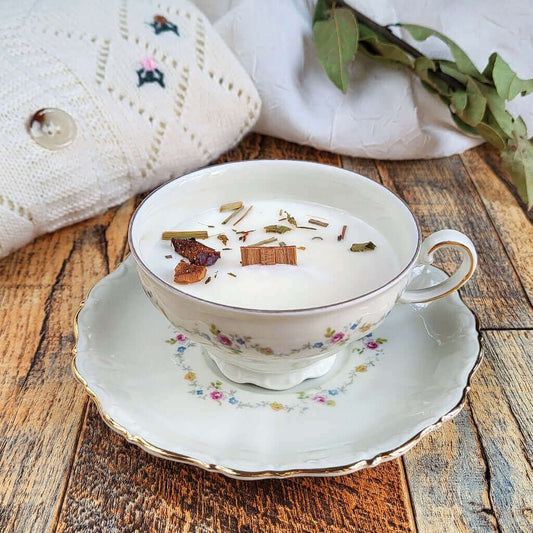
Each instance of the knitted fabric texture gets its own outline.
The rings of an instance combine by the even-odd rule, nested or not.
[[[254,124],[260,112],[260,99],[248,76],[201,12],[187,0],[169,2],[113,0],[70,0],[12,1],[3,0],[0,6],[0,48],[2,71],[0,87],[1,156],[0,177],[0,258],[42,234],[100,213],[137,193],[151,189],[165,181],[206,164],[237,143]],[[71,145],[57,150],[50,150],[39,145],[30,135],[29,122],[34,113],[43,108],[58,108],[73,117],[77,132]]]

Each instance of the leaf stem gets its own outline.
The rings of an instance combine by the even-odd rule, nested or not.
[[[332,0],[330,4],[340,5],[351,10],[358,21],[366,26],[392,43],[396,45],[416,59],[424,56],[421,52],[402,39],[398,37],[388,28],[377,23],[342,0]],[[442,80],[454,89],[463,91],[466,89],[465,86],[454,78],[444,73],[437,67],[437,71],[434,71],[435,76]]]

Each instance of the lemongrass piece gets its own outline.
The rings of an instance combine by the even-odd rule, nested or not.
[[[231,213],[222,223],[222,224],[226,224],[228,222],[236,215],[244,209],[244,206],[241,207]]]
[[[317,230],[317,228],[306,226],[297,226],[298,229],[316,230]]]
[[[172,238],[181,239],[193,239],[191,238],[200,239],[207,239],[208,235],[207,231],[164,231],[161,236],[162,240],[171,240]]]
[[[263,245],[272,243],[277,241],[277,237],[273,237],[268,239],[260,241],[254,244],[248,246],[255,246],[253,247],[259,246],[263,246]]]
[[[240,222],[246,217],[253,207],[253,205],[246,210],[246,211],[237,221],[233,223],[233,226],[237,225]]]
[[[308,221],[308,223],[316,225],[323,227],[326,227],[330,224],[316,219],[310,218]]]
[[[233,211],[243,207],[243,202],[241,201],[236,201],[238,202],[233,202],[221,205],[220,208],[220,212]]]

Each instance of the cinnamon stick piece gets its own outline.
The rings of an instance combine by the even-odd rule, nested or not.
[[[249,246],[247,247],[241,247],[241,260],[242,266],[257,264],[265,265],[284,264],[297,265],[297,257],[296,246],[277,246],[273,247],[259,246]]]

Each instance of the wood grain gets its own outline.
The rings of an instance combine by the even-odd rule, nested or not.
[[[461,158],[475,186],[501,240],[513,266],[518,275],[531,304],[533,304],[533,225],[528,218],[524,209],[517,201],[513,190],[502,177],[504,173],[496,150],[490,146],[484,145],[464,153]]]
[[[130,202],[121,208],[108,211],[105,215],[45,236],[0,262],[0,281],[2,305],[0,309],[0,331],[9,333],[2,335],[0,396],[2,408],[0,412],[0,478],[3,482],[0,497],[0,532],[48,531],[52,529],[63,495],[72,464],[87,398],[72,377],[70,367],[71,351],[74,340],[72,328],[74,315],[81,301],[95,282],[109,271],[109,255],[122,256],[125,244],[123,227],[119,237],[107,238],[106,230],[116,235],[117,221],[130,216],[134,203]]]
[[[480,318],[482,327],[489,328],[533,328],[533,310],[516,271],[512,265],[490,218],[459,156],[444,159],[424,161],[379,161],[377,166],[385,185],[398,193],[409,205],[419,222],[424,236],[444,228],[456,229],[468,235],[475,244],[479,259],[478,268],[471,281],[460,290],[465,301]],[[445,270],[452,271],[455,266],[449,260],[443,263]]]
[[[411,531],[404,501],[398,499],[398,487],[402,487],[401,470],[396,463],[386,463],[376,468],[337,478],[304,478],[284,480],[244,481],[234,480],[190,466],[163,460],[150,456],[111,431],[101,420],[95,408],[91,405],[83,432],[83,437],[58,526],[58,532],[74,532],[179,531],[184,533],[200,531],[217,532],[326,532],[337,533],[355,531]]]
[[[405,456],[406,471],[399,460],[343,477],[278,480],[251,482],[233,480],[192,467],[155,458],[130,444],[106,426],[70,373],[70,351],[73,345],[72,320],[76,308],[96,281],[115,268],[127,252],[126,227],[140,196],[91,220],[43,237],[0,262],[0,531],[4,532],[166,532],[398,532],[512,532],[533,530],[532,480],[533,426],[531,403],[533,397],[532,326],[531,229],[507,184],[498,180],[501,170],[492,150],[481,147],[460,156],[434,161],[377,162],[363,159],[342,158],[343,165],[384,184],[404,197],[421,223],[424,235],[448,225],[472,235],[480,253],[480,270],[461,292],[483,324],[487,358],[474,380],[467,409],[436,432],[429,435]],[[339,166],[340,156],[253,134],[218,161],[279,158],[315,161]],[[453,268],[446,258],[444,267]]]
[[[430,532],[517,532],[533,531],[533,412],[530,405],[533,394],[533,332],[511,331],[485,331],[486,358],[473,380],[468,407],[470,411],[463,411],[456,419],[422,441],[404,457],[406,472],[416,514],[416,520],[419,531]]]

